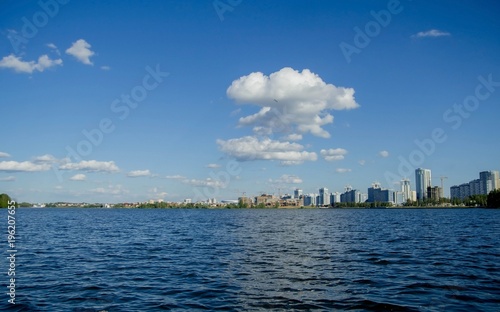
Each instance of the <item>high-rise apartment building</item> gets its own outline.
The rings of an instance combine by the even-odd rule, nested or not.
[[[412,200],[412,196],[411,192],[410,181],[409,179],[405,179],[401,180],[401,189],[403,196],[403,201],[405,202],[409,200]]]
[[[457,185],[450,187],[450,197],[452,198],[465,199],[470,196],[475,195],[487,195],[492,191],[500,188],[499,173],[498,171],[484,171],[479,173],[479,179],[472,180],[468,183],[464,183],[458,186]]]
[[[295,199],[299,199],[303,194],[303,193],[302,189],[301,189],[298,188],[294,190],[294,197]]]
[[[376,182],[374,183],[373,183],[371,188],[368,188],[368,195],[367,202],[389,202],[394,203],[394,191],[392,190],[382,189],[380,183]]]
[[[428,169],[418,168],[415,171],[416,186],[415,184],[417,195],[417,199],[418,201],[425,200],[427,197],[427,188],[432,186],[431,177],[431,170]]]
[[[322,206],[329,205],[330,205],[330,195],[327,188],[320,188],[319,191],[319,200],[318,205]]]

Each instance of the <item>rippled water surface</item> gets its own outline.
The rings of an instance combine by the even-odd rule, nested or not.
[[[8,305],[5,291],[0,308],[21,311],[146,311],[181,309],[188,310],[292,310],[427,311],[500,311],[500,210],[466,209],[349,209],[245,210],[63,209],[21,209],[17,210],[18,249],[16,267],[16,306]],[[7,263],[4,256],[2,272],[6,272]],[[7,285],[7,275],[3,274],[2,285]]]

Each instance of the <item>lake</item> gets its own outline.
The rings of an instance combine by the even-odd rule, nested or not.
[[[3,292],[0,308],[15,311],[110,311],[213,310],[242,311],[259,310],[442,311],[500,311],[500,210],[474,209],[235,209],[231,210],[189,209],[41,209],[19,208],[16,215],[17,248],[16,261],[16,305],[9,305],[7,293]],[[8,271],[7,242],[5,237],[2,271]],[[9,278],[5,272],[2,276],[2,285],[7,286]]]

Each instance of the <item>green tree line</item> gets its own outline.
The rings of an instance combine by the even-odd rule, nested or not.
[[[0,194],[0,208],[9,208],[7,207],[12,206],[8,203],[12,200],[9,195],[2,193],[4,194]]]

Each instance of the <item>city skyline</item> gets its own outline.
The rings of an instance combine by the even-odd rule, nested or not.
[[[296,1],[292,3],[246,2],[220,7],[209,1],[131,3],[125,6],[116,1],[89,4],[70,1],[44,0],[21,4],[14,1],[3,1],[0,13],[0,77],[3,83],[1,105],[5,119],[0,130],[0,192],[26,202],[130,202],[160,199],[171,201],[238,198],[243,193],[291,193],[298,187],[305,193],[322,188],[341,192],[348,183],[355,189],[366,189],[376,180],[386,189],[400,189],[400,180],[409,179],[415,191],[414,173],[417,168],[432,169],[431,185],[440,186],[440,177],[446,176],[444,195],[449,198],[450,187],[476,179],[479,172],[499,169],[500,147],[490,138],[500,131],[500,79],[499,4],[490,0],[486,5],[472,1],[452,2],[379,1],[370,3]]]

